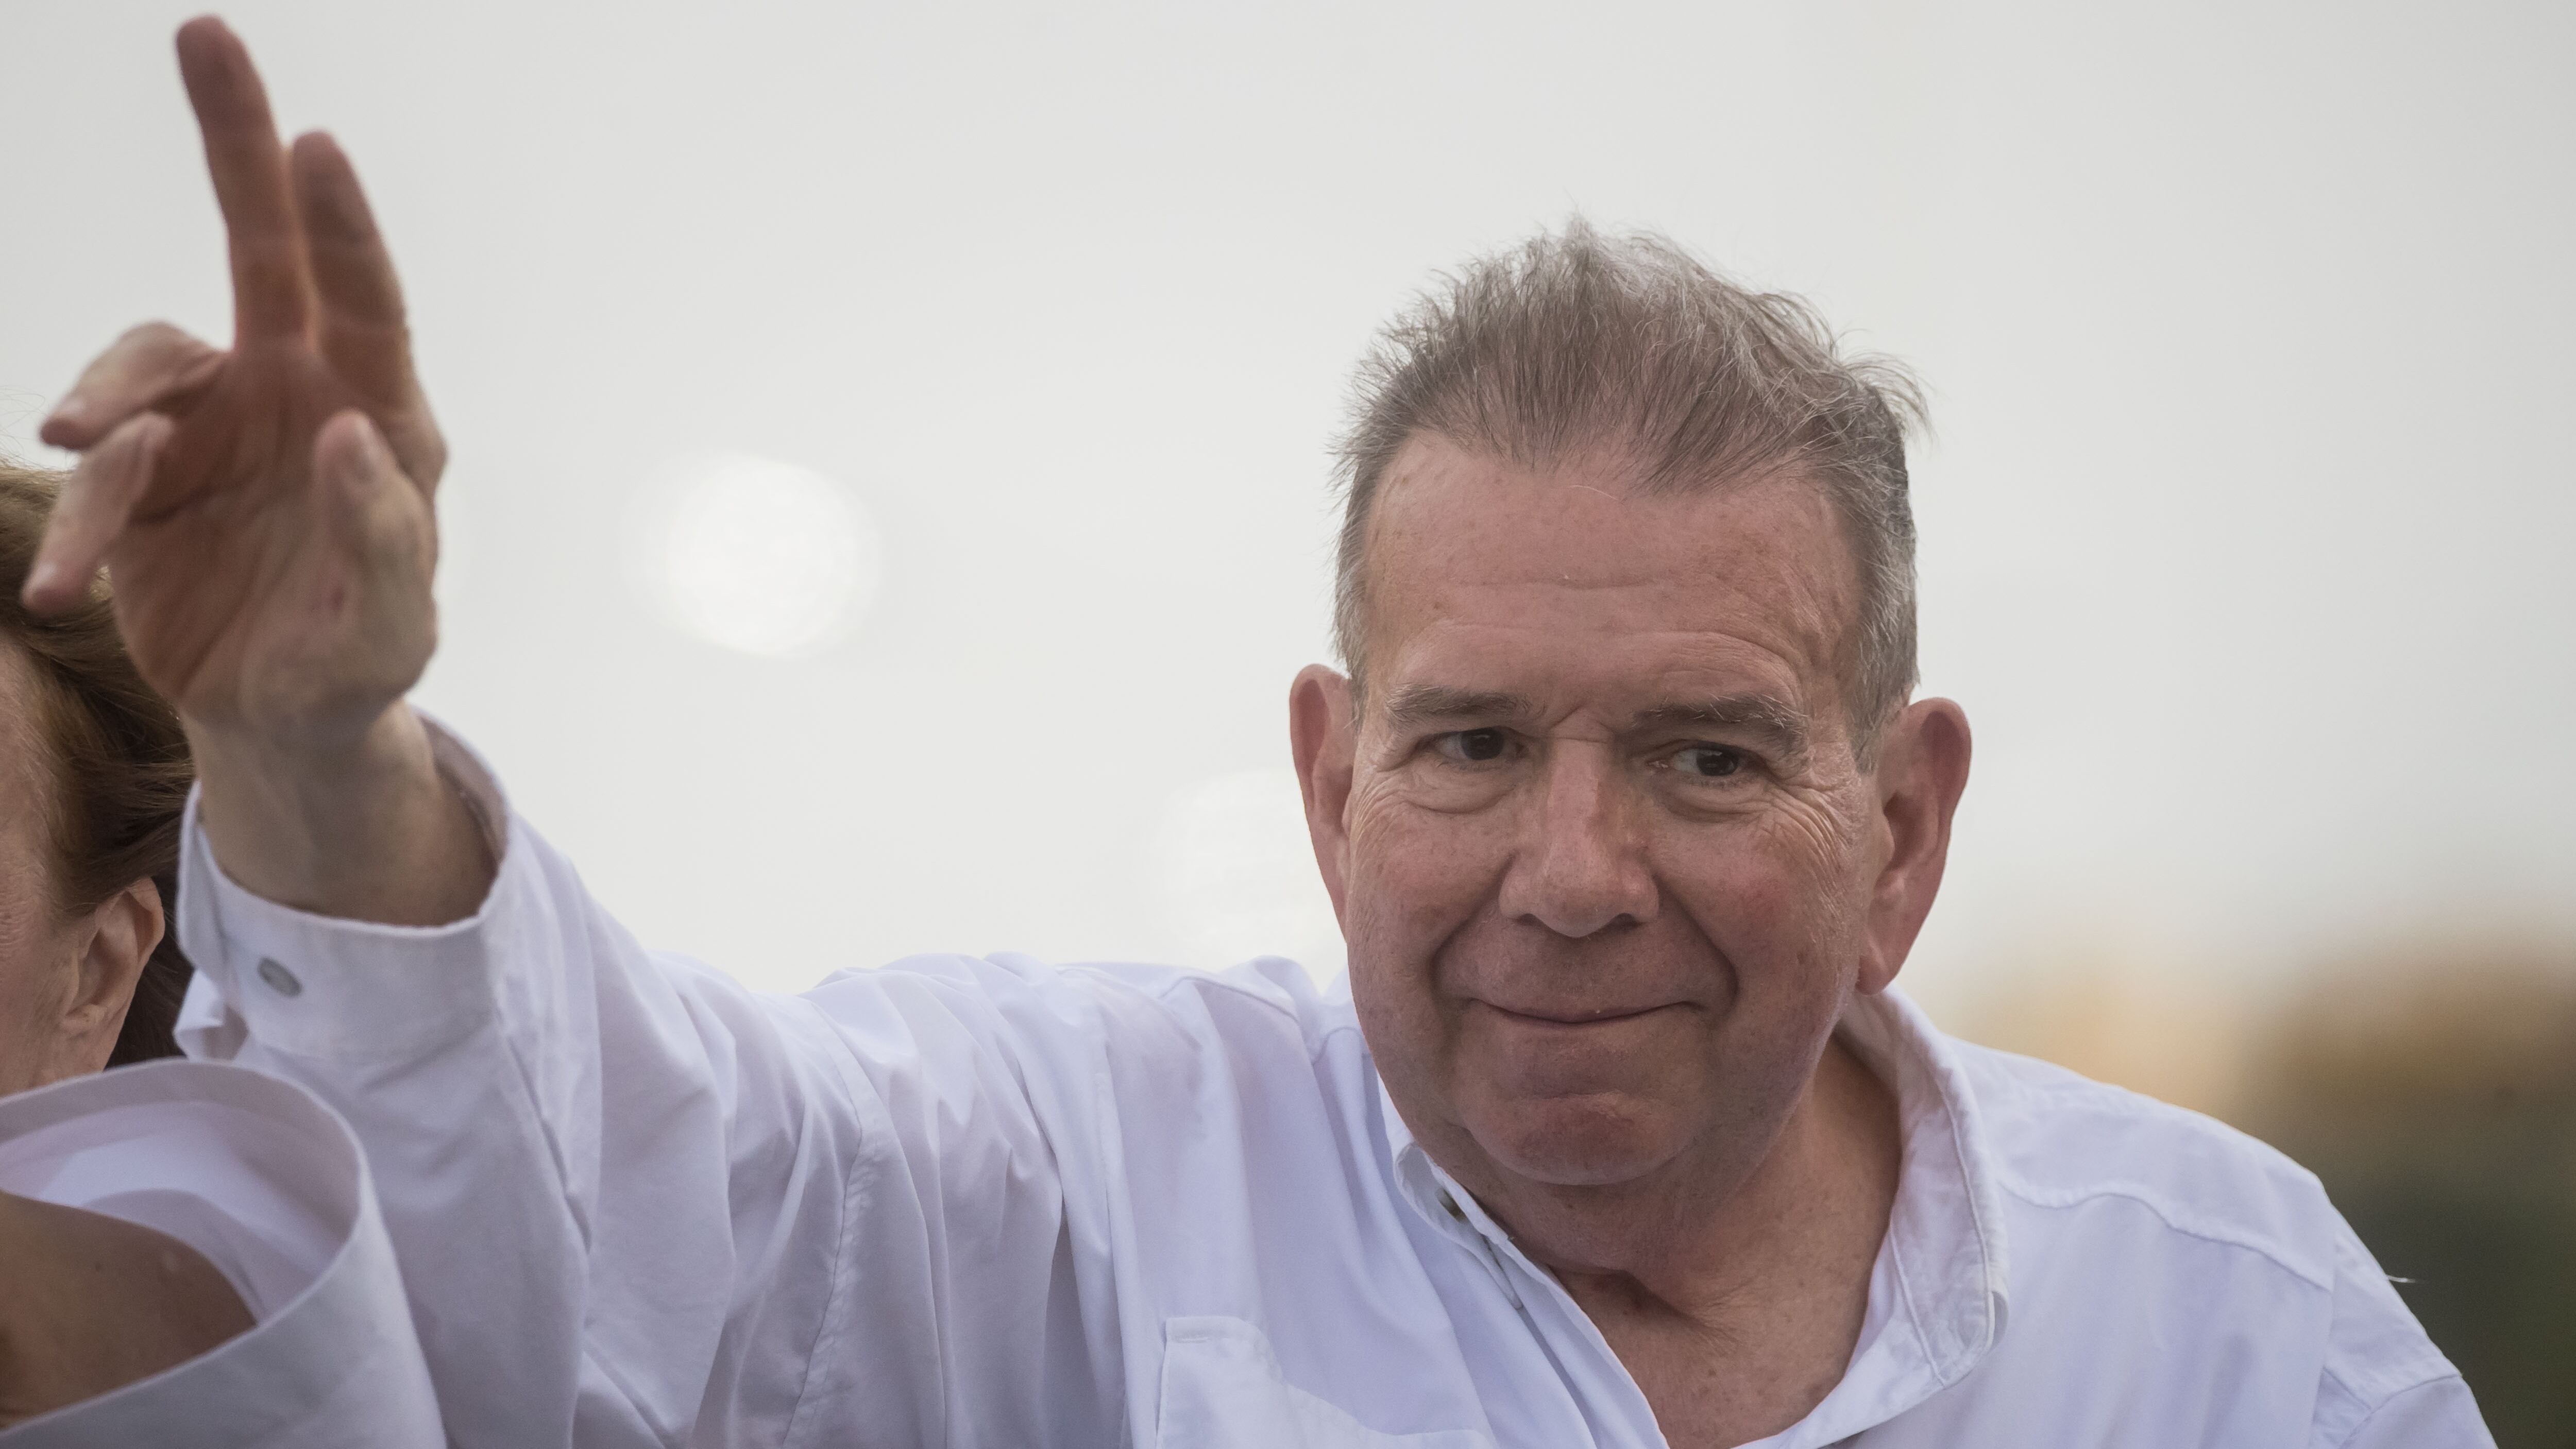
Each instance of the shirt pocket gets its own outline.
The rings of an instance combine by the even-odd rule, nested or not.
[[[1334,1404],[1287,1382],[1267,1339],[1253,1324],[1230,1316],[1168,1318],[1156,1441],[1158,1449],[1493,1449],[1492,1442],[1481,1432],[1461,1429],[1395,1435],[1371,1429]]]

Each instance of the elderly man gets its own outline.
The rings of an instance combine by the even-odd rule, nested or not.
[[[1290,729],[1317,855],[1351,948],[1346,996],[1270,960],[1225,972],[918,958],[775,999],[640,947],[601,910],[466,749],[401,703],[431,650],[432,494],[444,453],[410,369],[395,280],[346,160],[319,134],[281,149],[246,54],[216,22],[197,21],[180,48],[232,241],[238,336],[227,354],[155,325],[127,334],[79,381],[45,435],[85,454],[30,595],[53,600],[105,558],[137,659],[187,719],[202,773],[179,914],[205,980],[183,1027],[194,1052],[259,1065],[324,1097],[366,1143],[449,1434],[460,1444],[1800,1445],[2473,1445],[2487,1442],[2469,1395],[2306,1173],[2206,1120],[1944,1037],[1889,988],[1936,894],[1970,746],[1957,705],[1916,699],[1902,377],[1847,357],[1797,302],[1738,290],[1667,246],[1571,229],[1470,267],[1385,334],[1349,444],[1339,623],[1348,674],[1310,667],[1290,689]]]

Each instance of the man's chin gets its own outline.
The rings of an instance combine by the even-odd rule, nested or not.
[[[1469,1112],[1467,1126],[1484,1153],[1507,1172],[1532,1182],[1564,1187],[1606,1186],[1640,1179],[1671,1161],[1680,1151],[1666,1115],[1624,1093],[1604,1093],[1501,1102],[1484,1112]]]

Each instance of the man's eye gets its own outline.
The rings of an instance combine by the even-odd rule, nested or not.
[[[1740,773],[1746,762],[1744,755],[1733,749],[1711,745],[1693,745],[1680,750],[1672,757],[1674,768],[1683,775],[1699,778],[1721,778]]]
[[[1454,760],[1469,763],[1489,762],[1500,758],[1508,748],[1508,737],[1502,729],[1487,728],[1457,732],[1441,736],[1435,742],[1436,748],[1444,755]]]

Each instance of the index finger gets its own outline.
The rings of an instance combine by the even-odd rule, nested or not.
[[[263,87],[245,47],[216,16],[200,16],[180,28],[176,42],[183,79],[203,134],[209,169],[227,230],[236,309],[236,347],[258,339],[303,336],[310,310],[310,281],[288,179],[286,160]]]

